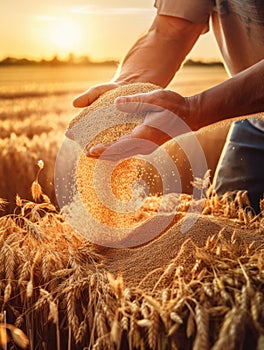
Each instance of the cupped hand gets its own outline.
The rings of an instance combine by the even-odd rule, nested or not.
[[[102,144],[96,145],[87,150],[87,156],[94,157],[102,159],[117,160],[140,154],[151,154],[155,149],[169,140],[179,135],[198,129],[198,127],[194,121],[190,122],[191,108],[189,99],[169,90],[156,90],[148,93],[138,94],[118,97],[115,101],[116,107],[121,111],[129,113],[145,113],[145,119],[143,123],[138,126],[129,134],[123,136],[116,141],[108,144]]]

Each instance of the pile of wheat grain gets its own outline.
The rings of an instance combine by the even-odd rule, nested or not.
[[[264,324],[264,278],[263,219],[260,215],[254,219],[255,229],[250,229],[232,220],[203,215],[185,235],[180,231],[181,219],[157,239],[144,246],[132,249],[103,248],[89,243],[68,225],[43,193],[39,184],[36,180],[32,186],[32,195],[37,202],[22,200],[18,195],[16,214],[0,218],[0,243],[1,315],[5,315],[6,322],[22,329],[28,336],[31,349],[114,349],[118,348],[125,349],[228,349],[262,349],[264,338],[263,328]],[[207,209],[219,214],[221,199],[209,195]],[[153,212],[154,197],[148,209]],[[238,200],[234,209],[242,205]]]

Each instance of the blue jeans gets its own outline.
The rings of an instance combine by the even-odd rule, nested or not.
[[[264,187],[264,132],[256,128],[247,120],[244,120],[233,123],[229,132],[228,137],[218,164],[214,180],[215,189],[217,194],[221,195],[230,191],[247,190],[249,199],[254,210],[258,213],[260,210],[259,205],[260,199],[263,199]]]

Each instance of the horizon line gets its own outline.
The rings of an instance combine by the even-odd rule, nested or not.
[[[46,57],[38,58],[21,57],[13,56],[6,56],[0,60],[0,65],[12,65],[19,64],[23,65],[30,64],[34,64],[39,65],[47,63],[54,64],[71,64],[75,65],[82,64],[102,64],[104,63],[119,64],[121,60],[116,58],[93,59],[88,55],[84,55],[76,56],[72,53],[69,53],[66,57],[62,58],[57,54],[55,54],[50,58],[44,58]],[[189,58],[183,63],[189,65],[223,65],[223,62],[217,58],[208,60],[208,59],[205,60],[201,58],[199,59]]]

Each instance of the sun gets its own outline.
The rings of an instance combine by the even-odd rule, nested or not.
[[[77,23],[71,20],[62,20],[62,19],[52,24],[50,32],[50,39],[53,44],[56,48],[56,50],[60,51],[62,53],[66,53],[73,50],[77,49],[80,42],[81,34],[80,28],[79,27]]]

